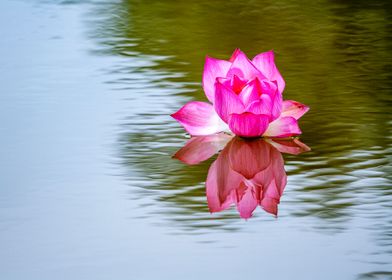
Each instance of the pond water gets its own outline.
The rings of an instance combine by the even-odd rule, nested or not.
[[[0,279],[202,279],[392,279],[392,145],[391,128],[392,50],[390,1],[337,1],[317,0],[307,4],[289,0],[271,1],[150,1],[2,0],[0,4],[0,120],[0,167]],[[218,159],[216,155],[200,164],[189,166],[171,157],[189,140],[183,129],[169,116],[189,100],[206,100],[200,85],[205,54],[226,60],[237,46],[251,56],[274,48],[277,65],[286,81],[284,97],[309,105],[311,109],[300,121],[302,132],[301,141],[312,149],[308,153],[283,155],[287,181],[276,216],[258,207],[250,219],[242,219],[234,207],[218,213],[210,214],[207,202],[205,183],[210,165]]]

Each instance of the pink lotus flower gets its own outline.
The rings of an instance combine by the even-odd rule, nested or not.
[[[289,141],[285,141],[257,139],[249,141],[236,137],[231,137],[223,133],[214,135],[194,137],[189,140],[186,145],[177,152],[174,157],[188,164],[196,164],[209,158],[223,148],[216,160],[210,167],[206,181],[206,191],[208,206],[211,212],[219,212],[228,208],[232,205],[236,205],[241,217],[246,219],[251,217],[253,212],[258,205],[262,207],[266,212],[277,215],[280,198],[283,193],[287,181],[287,177],[284,168],[284,162],[281,152],[293,154],[297,154],[311,150],[297,139]]]
[[[302,134],[296,121],[308,111],[309,107],[294,101],[288,100],[283,101],[282,94],[285,83],[274,62],[274,52],[270,51],[259,54],[250,61],[243,52],[236,49],[229,61],[207,57],[205,64],[203,76],[203,86],[206,96],[211,103],[195,101],[189,102],[178,111],[172,115],[186,130],[190,135],[208,135],[229,129],[234,134],[244,137],[256,137],[260,136],[273,137],[285,137]]]

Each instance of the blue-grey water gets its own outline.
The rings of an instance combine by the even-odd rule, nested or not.
[[[135,0],[99,1],[1,0],[0,8],[0,280],[27,279],[284,279],[392,279],[392,143],[391,130],[392,50],[390,1],[336,1],[318,0],[305,4],[298,1],[141,1]],[[183,129],[169,116],[189,100],[206,100],[200,84],[205,55],[226,59],[237,46],[251,56],[274,48],[278,66],[287,84],[284,97],[306,103],[312,109],[301,119],[302,141],[312,148],[311,152],[299,155],[284,155],[288,182],[282,197],[277,218],[258,208],[249,220],[240,219],[235,208],[211,215],[208,210],[204,183],[211,160],[196,166],[187,166],[171,157],[188,139]]]

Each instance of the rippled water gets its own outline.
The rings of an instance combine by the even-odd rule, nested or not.
[[[0,80],[1,84],[0,101],[0,167],[0,272],[3,279],[234,279],[242,278],[307,279],[392,279],[392,210],[391,67],[392,63],[391,6],[389,1],[314,1],[306,5],[295,1],[110,1],[19,1],[3,0],[0,5]],[[234,208],[210,215],[204,186],[207,172],[216,156],[198,165],[189,166],[171,157],[188,139],[182,128],[169,115],[190,100],[205,100],[201,87],[201,75],[206,54],[226,60],[237,46],[251,56],[270,49],[275,49],[277,65],[286,81],[285,99],[294,99],[309,105],[311,110],[299,121],[303,134],[301,140],[313,150],[300,155],[284,155],[288,181],[280,203],[278,218],[258,208],[246,222]]]

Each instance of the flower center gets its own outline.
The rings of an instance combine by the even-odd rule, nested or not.
[[[233,91],[237,94],[239,94],[242,90],[246,84],[248,82],[244,80],[243,80],[236,75],[233,75],[233,77],[230,82],[231,87]]]

